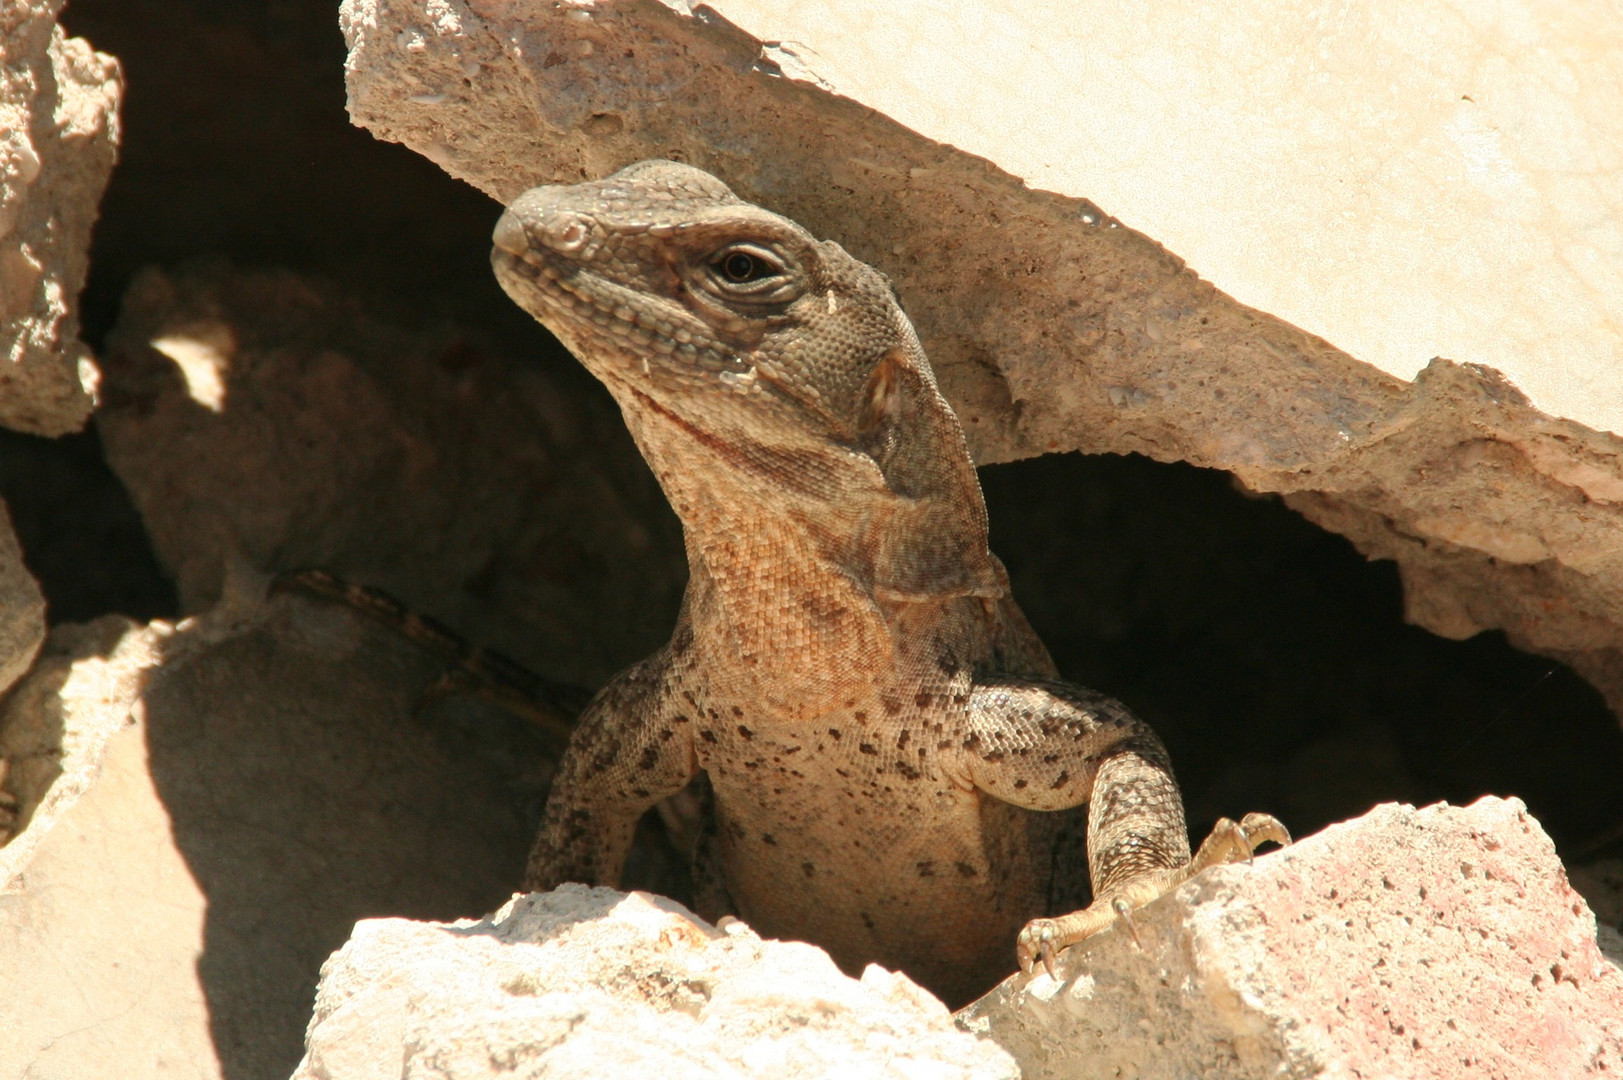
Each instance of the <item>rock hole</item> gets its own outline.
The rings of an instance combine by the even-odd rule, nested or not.
[[[1564,855],[1591,858],[1623,850],[1623,731],[1597,691],[1566,666],[1512,648],[1498,631],[1452,642],[1404,622],[1402,585],[1394,563],[1364,559],[1347,540],[1310,523],[1276,498],[1242,496],[1228,474],[1129,456],[1065,454],[981,468],[994,550],[1009,568],[1014,593],[1066,677],[1118,698],[1151,723],[1169,747],[1193,825],[1258,809],[1275,813],[1299,836],[1366,811],[1380,801],[1469,803],[1482,794],[1515,795],[1525,800]]]

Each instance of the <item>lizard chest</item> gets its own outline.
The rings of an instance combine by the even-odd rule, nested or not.
[[[793,723],[775,723],[732,701],[712,706],[698,730],[698,758],[714,789],[722,877],[740,916],[765,935],[815,940],[852,971],[871,959],[918,973],[939,964],[944,974],[1004,964],[1019,926],[1044,908],[1048,858],[1026,812],[987,798],[953,775],[952,758],[964,731],[961,704],[955,712],[948,692],[945,704],[887,715],[867,708],[845,709]]]

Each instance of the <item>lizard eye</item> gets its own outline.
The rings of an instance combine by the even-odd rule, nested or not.
[[[701,293],[720,301],[730,312],[729,318],[744,315],[748,317],[784,307],[798,298],[806,289],[806,275],[793,247],[784,250],[775,240],[762,238],[749,240],[730,240],[686,264],[685,271]]]
[[[724,248],[712,257],[709,264],[721,283],[731,286],[756,286],[779,278],[785,273],[782,261],[769,251],[755,244],[734,244]]]
[[[732,282],[744,282],[752,280],[762,275],[766,270],[760,261],[746,252],[736,251],[726,256],[721,265],[724,274]]]

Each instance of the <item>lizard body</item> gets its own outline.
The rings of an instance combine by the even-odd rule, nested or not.
[[[704,771],[714,792],[713,852],[726,905],[765,935],[815,941],[851,971],[872,960],[905,971],[955,1005],[988,988],[1007,971],[1011,945],[1027,968],[1214,862],[1236,859],[1285,831],[1264,814],[1223,823],[1192,862],[1178,789],[1160,741],[1118,702],[1058,679],[1051,660],[1010,595],[1006,573],[987,547],[985,506],[962,432],[885,277],[789,220],[740,200],[716,178],[686,165],[650,160],[597,182],[531,189],[512,204],[496,227],[493,268],[510,297],[552,330],[607,387],[683,524],[691,580],[669,645],[614,678],[585,709],[558,769],[524,884],[547,889],[569,880],[616,884],[638,816]],[[1077,889],[1081,868],[1060,849],[1063,811],[1085,803],[1093,905],[1069,916],[1044,918]]]

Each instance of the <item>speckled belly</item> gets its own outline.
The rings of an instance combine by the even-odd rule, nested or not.
[[[775,734],[743,727],[705,763],[715,792],[724,878],[741,917],[764,936],[809,940],[828,950],[842,968],[856,975],[868,961],[903,971],[948,999],[976,994],[1014,969],[1013,940],[1025,921],[1044,912],[1049,866],[1041,829],[1032,829],[1029,813],[952,783],[930,757],[878,745],[871,734],[837,720]]]

